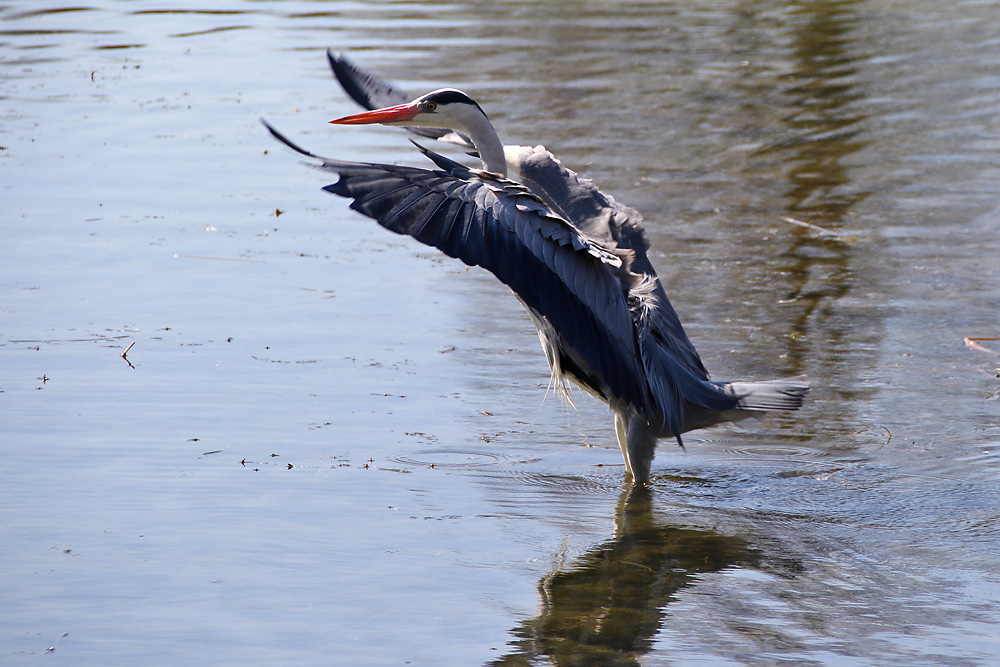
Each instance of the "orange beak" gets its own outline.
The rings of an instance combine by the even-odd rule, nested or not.
[[[406,104],[353,114],[330,121],[330,123],[351,125],[358,124],[385,124],[411,121],[422,110],[418,104],[410,103]]]

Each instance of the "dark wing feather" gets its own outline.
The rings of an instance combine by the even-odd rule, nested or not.
[[[708,381],[708,373],[690,366],[685,357],[676,353],[678,339],[671,334],[670,324],[663,321],[665,310],[673,311],[668,302],[659,302],[663,289],[656,276],[648,276],[637,288],[631,291],[629,298],[641,359],[657,414],[662,416],[661,432],[675,435],[680,443],[680,434],[688,429],[684,418],[694,405],[715,412],[721,412],[739,407],[739,397],[718,384]]]
[[[605,246],[632,252],[626,268],[644,278],[630,290],[629,299],[641,358],[657,414],[663,416],[665,428],[676,435],[684,430],[682,419],[686,401],[718,412],[735,407],[736,400],[713,384],[696,350],[687,335],[647,255],[648,245],[638,212],[615,201],[613,197],[604,194],[590,181],[565,168],[550,152],[541,147],[506,147],[511,167],[530,190],[585,234]]]
[[[405,166],[357,163],[321,158],[302,149],[268,126],[274,136],[300,153],[319,160],[318,168],[339,174],[339,181],[325,187],[327,191],[353,200],[350,207],[397,233],[410,235],[470,265],[482,266],[511,288],[531,311],[544,317],[557,330],[573,357],[594,377],[594,389],[606,397],[647,413],[653,408],[644,377],[626,294],[620,277],[622,258],[589,240],[518,185],[461,167],[454,174]]]
[[[347,94],[360,105],[369,110],[404,104],[410,100],[406,93],[399,90],[373,73],[358,66],[344,55],[328,50],[327,55],[332,72]]]

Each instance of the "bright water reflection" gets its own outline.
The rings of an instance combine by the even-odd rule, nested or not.
[[[962,347],[963,336],[1000,336],[1000,44],[995,3],[870,0],[815,2],[236,2],[221,10],[194,3],[13,1],[0,9],[0,151],[4,243],[0,244],[0,491],[0,568],[5,574],[0,636],[6,662],[318,664],[694,664],[981,665],[998,655],[1000,442],[995,355]],[[708,366],[719,378],[808,373],[816,384],[806,411],[747,430],[693,433],[685,453],[662,447],[651,490],[628,493],[606,411],[583,396],[577,414],[544,397],[547,373],[530,325],[513,299],[487,277],[375,228],[317,189],[326,182],[264,136],[258,114],[327,155],[420,163],[401,135],[379,128],[330,129],[324,121],[353,110],[326,72],[325,48],[341,49],[414,92],[455,84],[477,97],[509,143],[544,143],[571,166],[646,214],[653,259]],[[118,356],[132,340],[131,368]]]

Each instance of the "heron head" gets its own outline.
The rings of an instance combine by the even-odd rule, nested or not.
[[[391,126],[460,129],[469,125],[473,117],[485,118],[486,115],[481,108],[470,96],[456,89],[447,88],[431,92],[405,104],[368,111],[350,115],[330,121],[334,124],[381,124]]]

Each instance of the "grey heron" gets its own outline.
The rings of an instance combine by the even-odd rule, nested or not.
[[[436,169],[345,161],[322,157],[298,146],[261,119],[274,138],[340,178],[324,190],[352,200],[350,207],[393,232],[410,236],[472,266],[481,266],[509,287],[526,309],[536,329],[557,389],[567,398],[567,379],[610,405],[626,469],[636,483],[647,483],[658,438],[674,437],[682,447],[681,433],[774,410],[797,410],[810,387],[803,377],[766,381],[712,381],[671,304],[647,254],[648,246],[638,212],[621,204],[566,167],[543,147],[504,146],[482,108],[466,93],[447,87],[410,100],[394,87],[339,55],[328,52],[331,66],[347,92],[369,110],[329,121],[339,125],[374,124],[411,128],[421,135],[472,147],[482,160],[482,169],[471,168],[414,143]]]

